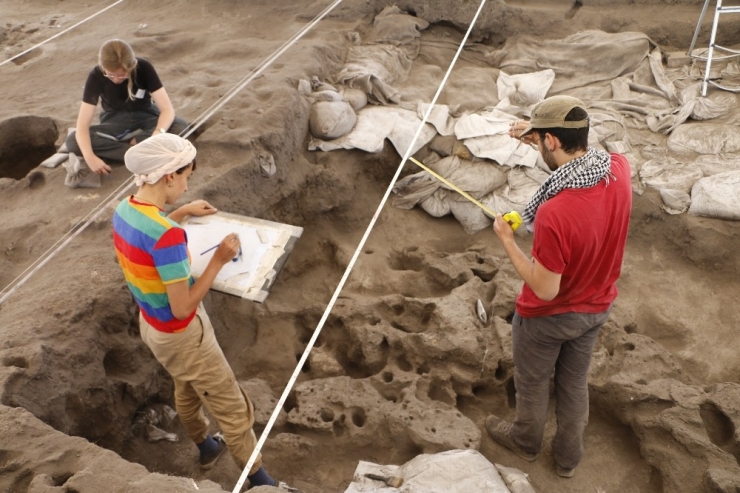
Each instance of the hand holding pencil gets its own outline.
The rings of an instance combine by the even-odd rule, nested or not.
[[[214,249],[217,249],[212,258],[222,266],[233,260],[235,261],[240,259],[241,253],[241,246],[239,238],[236,233],[231,233],[224,238],[221,243],[201,253],[203,255]]]

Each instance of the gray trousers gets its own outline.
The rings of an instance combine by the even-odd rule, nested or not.
[[[512,429],[512,438],[524,451],[536,454],[540,452],[548,411],[550,378],[554,370],[557,428],[552,447],[555,462],[563,468],[570,469],[577,466],[583,456],[583,436],[589,413],[588,384],[588,373],[593,350],[600,329],[608,318],[610,310],[597,314],[568,313],[544,317],[523,318],[516,312],[512,321],[513,360],[515,365],[516,415]]]
[[[143,131],[134,137],[138,143],[151,136],[156,128],[160,112],[156,105],[152,105],[144,111],[128,112],[124,111],[106,112],[101,113],[99,124],[90,126],[90,134],[93,153],[100,158],[106,161],[123,162],[125,153],[130,147],[130,140],[120,141],[100,136],[97,132],[112,136],[120,136],[126,132],[139,129]],[[76,132],[72,130],[67,137],[66,142],[67,150],[81,157],[81,152],[75,136]],[[186,121],[176,116],[167,132],[179,135],[188,125]]]

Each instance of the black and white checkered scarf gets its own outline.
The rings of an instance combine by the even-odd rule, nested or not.
[[[608,186],[609,178],[617,180],[610,172],[611,166],[611,158],[608,152],[589,148],[586,154],[567,163],[555,170],[539,188],[527,205],[522,218],[526,225],[528,231],[533,232],[535,216],[539,207],[545,202],[563,190],[569,188],[591,188],[606,178]]]

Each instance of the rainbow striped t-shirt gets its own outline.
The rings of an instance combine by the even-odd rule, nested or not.
[[[113,238],[118,260],[127,283],[146,321],[156,329],[165,332],[177,332],[183,330],[190,322],[195,315],[195,311],[186,320],[179,320],[173,315],[166,291],[166,285],[186,280],[191,286],[194,281],[191,275],[186,233],[178,224],[166,217],[163,211],[154,205],[138,201],[131,195],[117,206],[113,219]]]

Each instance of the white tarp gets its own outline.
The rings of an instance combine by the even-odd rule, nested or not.
[[[436,454],[419,455],[402,466],[374,464],[370,462],[360,461],[355,471],[353,480],[344,493],[512,493],[495,466],[476,450],[453,450]],[[372,474],[384,477],[395,477],[404,479],[400,488],[393,488],[378,480],[367,478],[364,474]],[[518,484],[526,480],[526,476],[521,471],[515,480]],[[512,476],[513,469],[507,467],[507,475]],[[518,491],[534,491],[530,486],[530,490],[518,489]]]

